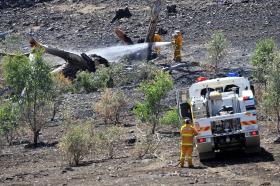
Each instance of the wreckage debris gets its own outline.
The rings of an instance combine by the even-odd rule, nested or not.
[[[176,10],[177,6],[175,5],[169,5],[171,6],[167,6],[167,13],[170,14],[176,14],[177,12],[177,8]]]
[[[123,18],[130,18],[132,15],[130,12],[128,7],[124,8],[126,9],[120,9],[116,11],[116,15],[115,16],[112,20],[111,23],[113,23],[117,20],[119,20]]]
[[[169,32],[165,29],[160,27],[161,28],[159,28],[157,33],[160,35],[164,35],[168,33]]]
[[[81,70],[85,71],[86,70],[90,72],[95,72],[96,70],[96,66],[102,64],[106,67],[109,67],[109,61],[104,58],[100,56],[94,54],[90,55],[83,53],[80,55],[65,51],[60,49],[48,47],[36,41],[35,39],[31,38],[30,43],[31,47],[34,48],[42,48],[44,49],[46,53],[59,57],[65,60],[67,63],[56,69],[52,71],[56,73],[58,72],[62,72],[64,76],[70,79],[74,79],[76,77],[76,73]]]
[[[133,45],[134,44],[131,38],[127,36],[128,35],[124,33],[121,29],[117,28],[114,30],[118,38],[125,43],[129,45]]]

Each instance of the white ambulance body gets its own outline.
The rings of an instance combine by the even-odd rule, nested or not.
[[[241,77],[227,77],[223,78],[220,78],[198,82],[194,84],[190,87],[188,92],[181,91],[177,95],[177,99],[181,116],[182,118],[189,117],[193,120],[195,127],[199,132],[198,136],[196,137],[195,142],[201,160],[212,158],[215,156],[215,152],[222,150],[230,150],[238,148],[244,149],[247,152],[256,152],[260,151],[260,143],[259,130],[256,118],[256,108],[253,93],[248,79]]]

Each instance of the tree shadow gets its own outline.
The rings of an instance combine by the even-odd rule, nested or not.
[[[210,167],[223,167],[228,165],[245,164],[251,163],[266,162],[270,162],[275,160],[273,154],[272,154],[264,149],[263,147],[259,153],[249,154],[248,154],[241,150],[233,151],[228,151],[216,153],[216,157],[214,159],[206,160],[205,162],[205,160],[201,162],[203,165]]]
[[[39,148],[50,147],[54,147],[60,142],[56,141],[55,142],[49,143],[41,142],[36,144],[30,143],[24,146],[25,149],[34,149]]]
[[[72,167],[80,167],[89,166],[93,164],[103,163],[108,161],[110,160],[114,160],[128,158],[128,156],[121,156],[123,157],[108,158],[101,159],[97,160],[88,160],[82,161],[79,163],[80,164]]]

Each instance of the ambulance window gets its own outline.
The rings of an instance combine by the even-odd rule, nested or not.
[[[223,92],[223,87],[217,87],[215,90],[220,93]]]
[[[211,92],[215,90],[211,88],[208,88],[208,91],[207,88],[205,88],[201,90],[201,96],[205,97],[207,93],[208,92],[206,91]]]
[[[239,94],[239,87],[237,85],[231,84],[229,85],[227,85],[224,90],[224,92],[229,92],[234,91],[235,88],[236,92],[234,93]]]

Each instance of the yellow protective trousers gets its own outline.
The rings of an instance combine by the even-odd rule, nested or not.
[[[181,62],[181,49],[175,49],[174,52],[174,61],[179,62]]]
[[[162,40],[159,34],[155,34],[153,38],[153,42],[161,42]],[[160,54],[160,47],[155,47],[155,50],[157,54]]]
[[[187,155],[188,164],[189,166],[193,166],[192,159],[193,146],[191,145],[182,145],[181,148],[180,164],[180,167],[184,167],[185,157]]]

